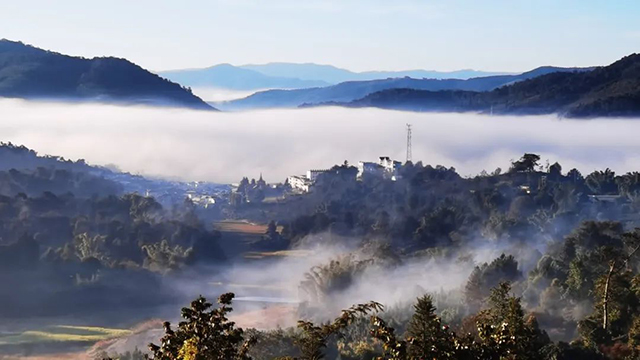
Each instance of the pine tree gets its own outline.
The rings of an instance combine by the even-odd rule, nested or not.
[[[511,287],[509,283],[503,282],[492,290],[488,302],[489,308],[488,312],[490,324],[479,324],[480,334],[485,346],[493,350],[502,357],[507,356],[519,359],[539,359],[540,349],[549,343],[548,335],[539,329],[537,321],[532,314],[526,320],[520,297],[511,296]]]
[[[409,346],[408,351],[410,358],[421,359],[448,359],[454,357],[454,336],[449,330],[447,326],[442,325],[440,318],[435,313],[436,309],[433,305],[432,297],[428,295],[424,295],[418,299],[414,306],[415,312],[407,328]]]

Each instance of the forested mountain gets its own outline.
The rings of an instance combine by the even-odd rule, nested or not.
[[[2,39],[0,43],[0,96],[14,98],[77,101],[92,101],[134,104],[160,105],[212,110],[212,108],[189,90],[156,75],[124,59],[105,57],[89,59],[69,56],[41,49],[18,42]]]
[[[608,66],[600,67],[588,72],[557,72],[502,87],[490,92],[464,91],[429,91],[409,89],[392,89],[371,94],[359,100],[351,102],[348,106],[361,107],[376,107],[392,109],[419,111],[476,111],[509,114],[543,114],[556,113],[569,117],[622,116],[640,116],[640,55],[632,54]]]
[[[271,76],[263,74],[257,71],[234,66],[229,64],[221,64],[212,67],[201,69],[189,69],[160,72],[159,74],[168,79],[187,86],[194,87],[210,87],[234,90],[258,90],[274,88],[287,89],[307,88],[311,87],[326,86],[330,84],[321,80],[304,80],[289,76]]]
[[[517,75],[501,75],[471,78],[466,80],[451,78],[446,79],[403,77],[398,77],[366,81],[350,81],[327,87],[292,90],[270,90],[256,93],[246,98],[217,104],[221,109],[234,110],[239,110],[257,108],[282,107],[295,107],[305,104],[316,104],[330,102],[350,102],[382,90],[403,88],[427,90],[433,91],[448,90],[489,91],[504,85],[546,74],[557,72],[585,71],[590,69],[549,67],[542,67]]]

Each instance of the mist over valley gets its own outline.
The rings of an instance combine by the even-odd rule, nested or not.
[[[262,173],[270,182],[282,182],[290,175],[303,174],[311,168],[324,169],[343,162],[375,161],[380,155],[403,161],[405,157],[405,123],[414,125],[413,158],[426,164],[452,166],[461,174],[471,176],[500,167],[505,169],[510,161],[527,151],[541,154],[543,160],[557,161],[570,168],[575,167],[585,173],[598,169],[610,168],[618,172],[627,172],[640,168],[640,161],[637,156],[640,147],[635,138],[636,128],[640,129],[640,122],[633,119],[611,119],[571,120],[559,118],[555,115],[530,117],[435,113],[422,114],[369,109],[324,108],[293,110],[273,110],[237,113],[213,113],[193,111],[83,104],[74,105],[14,100],[0,100],[3,121],[0,126],[4,141],[25,145],[42,153],[56,155],[71,159],[84,159],[95,165],[115,164],[119,168],[130,173],[188,181],[202,180],[220,183],[236,183],[244,176],[257,177]]]
[[[309,0],[235,1],[224,0],[79,2],[79,0],[0,2],[0,360],[640,360],[640,56],[637,49],[639,4],[632,2],[569,2],[542,0],[534,2]]]

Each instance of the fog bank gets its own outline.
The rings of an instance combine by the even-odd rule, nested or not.
[[[234,90],[218,88],[210,87],[193,87],[192,90],[193,93],[205,101],[210,102],[214,102],[229,101],[243,98],[252,95],[257,91],[250,91]]]
[[[42,154],[58,155],[73,159],[82,158],[96,165],[114,164],[128,172],[186,180],[205,180],[224,183],[237,182],[242,176],[257,177],[263,173],[267,181],[283,181],[289,174],[301,174],[312,168],[325,168],[345,161],[373,160],[383,155],[404,161],[406,140],[405,123],[413,124],[413,159],[428,164],[454,166],[461,175],[475,175],[484,169],[491,171],[498,167],[507,169],[510,159],[516,159],[525,152],[534,152],[551,161],[560,161],[565,171],[575,166],[584,173],[609,167],[620,173],[640,169],[640,144],[636,134],[640,133],[640,121],[626,119],[561,120],[553,116],[524,117],[506,116],[493,117],[471,114],[449,114],[415,113],[367,109],[321,108],[298,110],[271,110],[235,113],[220,113],[161,108],[121,107],[108,105],[45,103],[0,99],[0,140],[26,145]]]

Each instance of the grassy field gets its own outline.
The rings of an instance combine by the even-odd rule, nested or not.
[[[6,334],[0,334],[0,346],[14,345],[68,342],[69,343],[91,343],[123,336],[130,334],[130,330],[104,328],[100,327],[88,327],[59,325],[45,328],[41,330],[31,330],[20,333]]]

